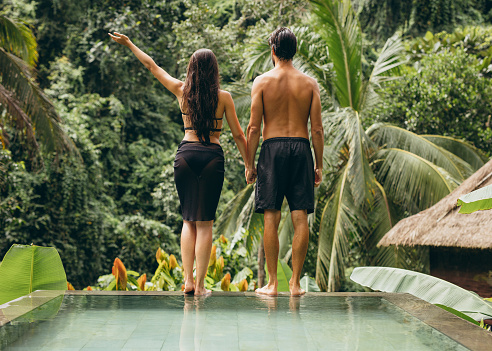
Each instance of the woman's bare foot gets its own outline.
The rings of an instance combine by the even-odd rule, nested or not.
[[[196,288],[194,292],[194,296],[206,296],[211,294],[211,290],[210,290],[203,288]]]
[[[194,292],[194,283],[192,278],[191,280],[189,280],[185,281],[184,293],[186,294],[190,294]]]
[[[301,296],[305,294],[305,291],[302,289],[301,288],[299,283],[293,283],[291,280],[289,283],[289,289],[292,297],[293,296]]]
[[[276,296],[277,294],[277,285],[268,283],[266,286],[257,289],[254,291],[258,294],[272,296]]]

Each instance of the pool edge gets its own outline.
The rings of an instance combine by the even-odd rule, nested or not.
[[[441,333],[467,348],[474,351],[489,351],[492,344],[492,333],[453,314],[410,294],[404,293],[385,293],[384,299],[405,311]]]

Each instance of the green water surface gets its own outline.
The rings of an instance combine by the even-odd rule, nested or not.
[[[296,298],[286,296],[271,298],[236,296],[210,296],[205,298],[177,296],[113,296],[67,295],[41,306],[42,312],[20,317],[0,329],[0,349],[11,350],[246,350],[450,350],[467,350],[464,347],[382,298],[378,297],[348,297],[308,296]]]

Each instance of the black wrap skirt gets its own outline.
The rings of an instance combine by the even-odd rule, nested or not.
[[[220,145],[216,144],[203,144],[199,142],[183,141],[179,144],[174,163],[174,175],[175,183],[180,201],[183,220],[192,221],[207,221],[214,220],[223,184],[224,176],[224,158],[223,151]]]

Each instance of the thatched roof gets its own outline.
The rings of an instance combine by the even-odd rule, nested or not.
[[[410,246],[440,246],[487,249],[492,249],[492,210],[478,211],[471,214],[458,214],[457,200],[461,196],[488,185],[492,185],[492,159],[466,180],[456,189],[432,207],[417,214],[400,221],[382,238],[378,245],[383,246],[395,245]]]

